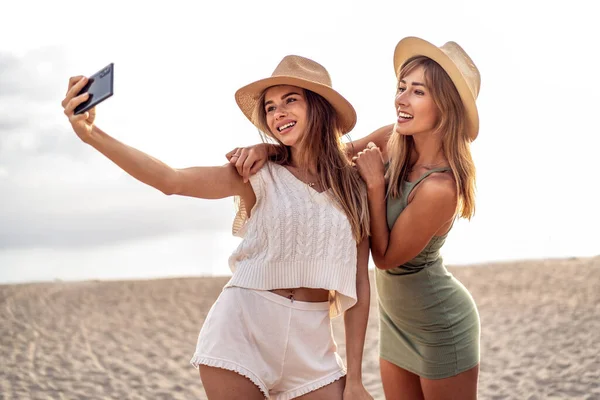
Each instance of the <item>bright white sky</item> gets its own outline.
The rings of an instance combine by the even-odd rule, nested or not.
[[[477,213],[473,221],[457,223],[443,252],[448,264],[482,263],[486,261],[599,255],[597,228],[600,224],[597,166],[600,102],[598,42],[600,31],[589,1],[421,1],[417,2],[304,0],[296,2],[226,1],[119,2],[43,1],[2,2],[0,24],[0,282],[58,279],[127,278],[212,274],[228,274],[227,257],[239,241],[229,234],[234,211],[232,199],[213,201],[168,197],[135,181],[78,140],[70,130],[60,105],[70,75],[92,74],[109,63],[115,62],[115,95],[98,108],[98,125],[115,137],[176,167],[223,164],[227,150],[259,141],[258,133],[237,108],[233,95],[240,86],[269,75],[284,55],[296,54],[315,59],[329,70],[335,87],[357,108],[358,122],[351,136],[356,139],[394,120],[393,100],[395,85],[392,61],[394,46],[403,36],[419,36],[438,45],[452,39],[466,49],[482,72],[482,86],[479,101],[481,132],[472,149],[478,169]]]

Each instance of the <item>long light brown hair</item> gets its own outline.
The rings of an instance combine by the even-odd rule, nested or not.
[[[306,132],[299,142],[298,160],[294,160],[299,166],[317,165],[318,184],[324,188],[329,188],[331,197],[339,204],[349,220],[355,240],[359,242],[369,236],[369,217],[366,186],[357,172],[352,166],[344,150],[339,119],[335,110],[328,101],[321,96],[309,90],[302,89],[307,103],[307,122]],[[270,160],[281,165],[290,165],[292,156],[290,147],[286,146],[271,133],[266,122],[266,112],[264,108],[265,94],[264,91],[257,104],[255,111],[257,121],[262,134],[274,139],[279,145],[275,155],[270,156]]]
[[[475,211],[475,168],[470,149],[470,140],[467,134],[467,119],[465,107],[456,88],[451,79],[442,67],[430,58],[422,56],[417,56],[406,61],[400,69],[398,76],[398,82],[418,67],[422,66],[424,70],[425,82],[430,91],[438,112],[438,120],[434,129],[434,134],[442,136],[442,150],[449,163],[456,185],[458,196],[457,212],[459,217],[470,219]],[[407,179],[414,148],[414,141],[412,136],[394,133],[388,143],[388,152],[391,156],[386,176],[388,183],[388,196],[397,197],[401,194],[402,182]]]

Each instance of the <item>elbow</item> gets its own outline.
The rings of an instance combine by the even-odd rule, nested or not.
[[[358,279],[356,286],[356,303],[352,307],[352,309],[359,309],[363,308],[368,310],[370,308],[371,296],[371,289],[368,274],[365,279]]]
[[[368,314],[371,306],[371,301],[370,290],[366,291],[358,291],[356,301],[347,311],[352,310],[353,313],[362,313],[364,312]]]
[[[392,263],[388,260],[385,259],[385,257],[375,257],[374,255],[373,260],[375,265],[377,269],[382,270],[388,270],[397,266],[396,263]]]
[[[376,268],[382,270],[389,269],[384,267],[387,265],[384,263],[385,259],[385,257],[380,254],[373,248],[372,247],[371,253],[372,259],[374,263]]]
[[[172,172],[174,173],[169,174],[165,177],[161,183],[157,188],[159,190],[164,194],[168,196],[181,194],[182,190],[181,184],[179,183],[177,170]]]
[[[164,194],[168,196],[179,194],[180,190],[178,190],[177,186],[171,183],[167,182],[162,184],[157,188],[157,189],[161,191]]]
[[[377,269],[382,270],[387,270],[395,268],[401,266],[407,262],[411,260],[409,259],[391,260],[387,260],[383,259],[385,260],[380,260],[378,261],[374,260],[374,263]]]

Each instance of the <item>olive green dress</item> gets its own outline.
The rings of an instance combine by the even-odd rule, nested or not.
[[[380,357],[406,370],[428,379],[440,379],[454,376],[479,364],[480,321],[476,306],[469,292],[445,267],[439,251],[445,241],[447,234],[434,237],[417,257],[402,265],[388,270],[376,270],[376,282],[379,302],[380,320]],[[414,182],[404,182],[400,198],[389,198],[387,204],[387,220],[390,231],[401,212],[406,208],[409,195],[413,188],[432,173],[446,171],[450,168],[440,168],[430,170]]]

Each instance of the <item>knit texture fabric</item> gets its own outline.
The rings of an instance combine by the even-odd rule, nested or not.
[[[261,290],[304,287],[330,290],[330,317],[338,316],[357,302],[356,289],[357,246],[347,216],[330,196],[329,191],[318,192],[297,178],[283,166],[270,162],[249,179],[256,196],[256,202],[249,216],[243,200],[239,199],[239,208],[233,223],[233,234],[244,239],[229,258],[229,265],[233,275],[226,287],[233,286]]]

